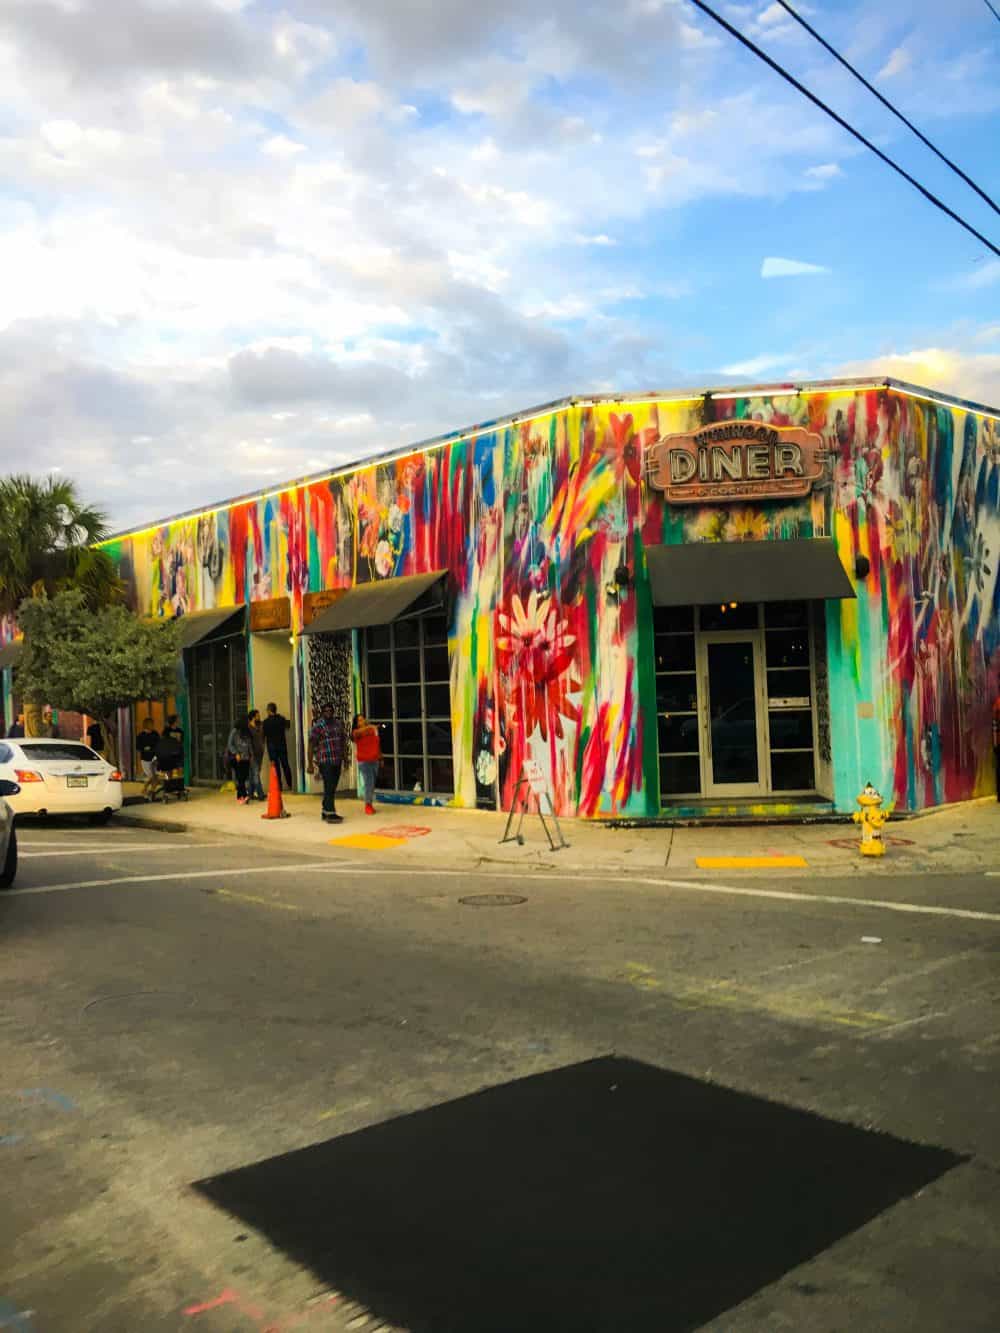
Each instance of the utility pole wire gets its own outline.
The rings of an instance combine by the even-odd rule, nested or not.
[[[971,188],[1000,216],[1000,206],[961,169],[942,152],[901,112],[804,19],[786,0],[777,0],[778,4],[818,42],[894,115],[927,147]],[[988,5],[991,0],[984,0]]]
[[[1000,14],[990,1],[992,0],[984,0],[984,2],[990,10],[994,17],[1000,22]]]
[[[1000,248],[965,220],[851,125],[842,117],[783,68],[751,40],[741,33],[702,0],[688,0],[691,4],[706,14],[795,88],[809,100],[908,182],[932,204],[954,220],[992,253],[1000,259]]]

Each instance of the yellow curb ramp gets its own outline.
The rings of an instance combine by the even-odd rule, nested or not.
[[[808,862],[800,855],[764,855],[762,856],[721,856],[695,857],[695,863],[698,868],[707,869],[744,869],[767,868],[807,868]]]

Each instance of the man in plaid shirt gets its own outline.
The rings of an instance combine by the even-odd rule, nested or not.
[[[308,741],[308,773],[313,774],[318,766],[323,785],[322,817],[325,822],[339,823],[343,821],[335,806],[335,795],[345,754],[346,740],[343,724],[330,703],[325,703],[321,709],[320,717],[315,720],[310,730]]]

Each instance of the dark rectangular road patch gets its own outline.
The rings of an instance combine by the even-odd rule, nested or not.
[[[202,1181],[195,1187],[339,1290],[390,1322],[418,1333],[584,1333],[695,1329],[964,1160],[955,1154],[859,1129],[631,1060],[609,1056],[510,1083]]]

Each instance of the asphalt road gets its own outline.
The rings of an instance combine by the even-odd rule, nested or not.
[[[0,1328],[27,1333],[231,1333],[391,1328],[423,1333],[679,1330],[991,1329],[1000,1325],[1000,1129],[996,1108],[1000,1052],[1000,878],[935,876],[879,880],[876,906],[858,881],[753,877],[668,887],[642,880],[430,871],[273,854],[256,846],[130,829],[23,825],[18,885],[0,896],[0,1170]]]

